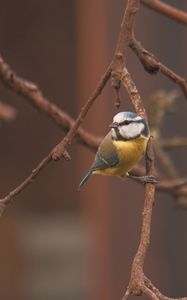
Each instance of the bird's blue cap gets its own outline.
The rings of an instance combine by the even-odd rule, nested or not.
[[[120,112],[114,116],[113,121],[119,123],[123,122],[125,120],[135,120],[139,121],[137,120],[142,120],[142,118],[134,112]]]

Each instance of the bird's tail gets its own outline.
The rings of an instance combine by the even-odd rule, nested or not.
[[[89,170],[82,180],[79,185],[79,190],[80,190],[90,177],[92,174],[92,170]]]

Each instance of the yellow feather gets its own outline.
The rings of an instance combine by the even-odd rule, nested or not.
[[[124,175],[129,171],[131,170],[134,165],[135,165],[141,160],[145,153],[148,140],[148,139],[142,136],[138,138],[133,140],[125,141],[113,141],[115,147],[116,147],[118,154],[120,158],[120,162],[116,167],[100,170],[95,171],[92,173],[99,174],[113,175],[117,175],[121,176]]]

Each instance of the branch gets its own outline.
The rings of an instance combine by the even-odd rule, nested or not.
[[[121,83],[123,83],[127,91],[137,113],[143,117],[143,118],[147,119],[144,107],[139,94],[133,81],[128,71],[126,66],[125,61],[127,54],[128,47],[134,35],[133,29],[134,31],[135,16],[138,11],[140,6],[140,2],[135,0],[128,1],[128,3],[124,15],[118,40],[112,64],[111,65],[112,71],[111,75],[112,79],[112,85],[115,87],[121,86]]]
[[[102,77],[95,90],[86,103],[83,107],[76,121],[74,121],[66,114],[61,111],[55,105],[51,104],[48,100],[44,98],[39,90],[36,85],[18,77],[3,60],[0,56],[0,76],[4,83],[13,90],[18,93],[30,100],[36,107],[47,113],[59,124],[69,126],[70,130],[65,137],[62,144],[63,148],[59,149],[64,152],[61,153],[67,161],[71,158],[65,149],[66,145],[69,145],[74,135],[78,132],[81,139],[88,147],[93,146],[90,148],[95,148],[95,144],[98,144],[98,140],[89,135],[82,129],[78,130],[79,126],[83,121],[88,111],[92,105],[103,89],[108,80],[110,76],[110,68],[108,68]],[[58,151],[58,147],[62,145],[60,143],[52,149],[48,155],[42,160],[25,180],[13,190],[4,197],[0,199],[0,216],[3,213],[7,205],[12,201],[15,196],[24,190],[49,163],[53,160],[59,159],[59,156],[56,156],[56,152]]]
[[[143,102],[133,81],[130,74],[127,69],[125,62],[126,58],[128,44],[134,35],[133,30],[135,20],[135,16],[139,9],[140,0],[128,0],[128,1],[121,27],[121,33],[125,33],[123,39],[119,37],[116,49],[116,53],[114,57],[114,62],[112,65],[112,76],[113,82],[117,83],[122,82],[126,89],[137,113],[143,117],[147,119],[147,117],[143,103]],[[148,247],[150,237],[150,233],[152,212],[152,208],[154,201],[155,186],[152,184],[146,184],[145,193],[145,201],[143,215],[143,220],[141,237],[139,246],[132,265],[131,278],[126,292],[123,299],[127,299],[130,294],[139,295],[143,292],[142,288],[144,280],[143,266]],[[147,171],[147,175],[151,175],[153,173],[154,163],[154,155],[152,149],[152,143],[150,139],[147,148],[146,163]]]
[[[176,148],[182,147],[186,147],[187,145],[187,138],[183,137],[172,137],[174,138],[170,138],[166,139],[165,137],[165,139],[161,141],[162,148],[166,150],[170,150]]]
[[[127,69],[126,64],[127,47],[130,41],[134,39],[134,34],[133,30],[134,28],[135,16],[139,9],[140,0],[128,0],[123,20],[121,27],[121,34],[124,34],[123,38],[119,37],[113,62],[112,67],[112,82],[114,85],[114,87],[119,86],[120,88],[122,82],[127,91],[137,113],[146,119],[147,119],[147,115],[144,107],[143,102],[130,74]],[[154,201],[155,187],[153,184],[147,183],[145,189],[145,199],[143,213],[143,217],[141,234],[139,246],[133,261],[131,272],[131,277],[126,291],[124,295],[123,300],[127,299],[130,294],[136,295],[140,295],[143,293],[152,299],[164,299],[164,298],[157,288],[151,289],[146,283],[146,277],[143,270],[144,266],[144,263],[148,248],[150,240],[151,224],[152,216],[152,212]],[[149,176],[153,174],[154,166],[154,156],[151,139],[150,139],[147,146],[146,157],[146,174]],[[171,75],[171,71],[169,74]]]
[[[53,160],[59,160],[61,157],[62,156],[66,155],[66,147],[70,145],[72,140],[76,134],[80,125],[81,125],[89,110],[97,98],[101,93],[106,84],[110,77],[111,73],[111,68],[110,65],[102,77],[96,88],[90,97],[82,108],[74,124],[71,128],[67,134],[63,139],[52,151],[53,152],[52,155]]]
[[[35,169],[33,169],[30,175],[18,186],[13,190],[8,193],[5,197],[0,199],[0,216],[2,215],[4,211],[8,204],[10,204],[14,197],[22,191],[29,185],[30,185],[37,176],[46,165],[48,165],[51,160],[52,160],[51,153],[43,159],[38,165]]]
[[[139,94],[135,84],[133,81],[131,76],[127,69],[128,68],[124,65],[123,71],[121,79],[123,84],[127,91],[137,113],[137,114],[141,115],[144,119],[147,119],[147,115],[144,107],[143,102]]]
[[[166,16],[184,24],[187,24],[187,13],[183,11],[177,9],[167,4],[162,2],[163,1],[155,0],[141,0],[142,3],[146,6]]]
[[[131,278],[127,289],[123,299],[124,300],[128,298],[130,294],[139,295],[143,293],[152,299],[160,299],[161,294],[156,288],[152,289],[146,285],[146,277],[144,274],[143,270],[145,258],[147,252],[150,239],[150,234],[152,215],[152,211],[154,200],[155,186],[151,184],[146,184],[145,195],[145,200],[143,214],[143,221],[142,225],[141,236],[139,246],[132,265]],[[133,1],[129,0],[126,9],[123,21],[121,27],[121,32],[126,32],[124,39],[119,39],[118,42],[116,54],[114,58],[114,63],[112,66],[112,78],[114,86],[120,86],[122,82],[126,89],[137,113],[141,115],[146,119],[146,114],[142,100],[134,83],[131,76],[128,71],[125,63],[127,42],[133,38],[133,29],[135,14],[138,10],[139,6],[139,1]],[[154,157],[151,139],[148,144],[147,151],[146,161],[147,171],[147,175],[153,174],[154,164]]]
[[[164,168],[164,170],[167,175],[171,179],[177,178],[179,175],[177,170],[172,159],[171,158],[162,148],[158,140],[154,145],[155,145],[155,153],[159,161],[162,165]]]
[[[27,100],[37,109],[42,113],[50,117],[62,130],[66,132],[74,125],[75,121],[68,114],[61,110],[58,106],[53,104],[49,100],[44,97],[39,87],[35,84],[20,78],[16,74],[4,60],[0,56],[0,77],[5,85],[9,88],[22,96]],[[76,136],[78,142],[85,146],[92,151],[96,151],[99,145],[102,138],[93,135],[79,126]],[[164,180],[163,176],[157,172],[156,176],[160,178],[159,183],[156,187],[157,190],[163,192],[168,193],[176,197],[183,196],[187,196],[187,189],[184,187],[176,190],[172,185],[173,181]],[[33,170],[30,175],[16,188],[1,200],[1,205],[4,200],[7,204],[7,199],[11,200],[19,193],[27,187],[36,177]],[[182,144],[186,145],[186,139],[182,140],[177,138],[171,142],[171,147],[172,147]],[[144,169],[137,166],[133,169],[133,173],[140,175],[144,175]],[[170,147],[170,140],[162,140],[163,147]],[[38,170],[37,176],[42,169],[41,167],[43,165],[40,163],[34,170]],[[129,72],[126,76],[124,81],[128,80]],[[42,162],[46,161],[44,159]],[[45,166],[48,165],[44,163]]]
[[[162,90],[158,90],[157,92],[151,95],[150,100],[150,105],[148,106],[149,118],[149,122],[152,136],[154,136],[154,141],[155,153],[159,161],[159,162],[164,169],[164,173],[165,173],[171,178],[169,179],[176,178],[179,176],[178,171],[175,166],[173,161],[167,152],[163,150],[162,143],[162,126],[165,115],[169,112],[174,111],[174,107],[175,102],[179,95],[176,90],[170,91],[171,92],[166,92]]]
[[[150,53],[143,48],[139,42],[137,42],[134,36],[134,27],[135,17],[139,9],[140,4],[140,0],[128,0],[120,30],[115,52],[112,61],[97,86],[93,93],[82,108],[76,120],[74,121],[57,107],[44,98],[36,85],[18,77],[0,57],[0,76],[4,83],[12,90],[28,99],[33,105],[48,115],[65,130],[69,130],[63,140],[56,146],[50,152],[38,165],[26,179],[16,188],[6,196],[0,200],[0,214],[2,214],[8,203],[10,203],[15,196],[22,191],[32,182],[45,166],[47,166],[51,161],[60,159],[62,156],[69,161],[70,157],[66,149],[71,143],[73,138],[78,134],[81,141],[86,141],[87,146],[94,148],[98,142],[95,140],[90,142],[90,136],[85,136],[85,131],[79,128],[85,117],[95,101],[104,88],[110,77],[112,84],[116,91],[119,99],[119,91],[122,83],[126,89],[137,113],[147,120],[147,116],[143,102],[132,78],[127,68],[126,63],[127,51],[129,46],[135,51],[146,70],[152,73],[160,71],[168,77],[180,85],[187,97],[187,84],[184,78],[181,77],[163,65]],[[143,293],[153,300],[162,299],[169,300],[170,298],[163,296],[160,292],[145,275],[143,269],[146,256],[150,240],[150,235],[153,205],[154,201],[155,186],[149,182],[145,187],[145,199],[143,213],[142,226],[139,246],[132,265],[130,281],[123,299],[127,299],[130,294],[139,295]],[[164,185],[164,181],[158,185],[158,189],[168,191],[176,195],[176,192],[186,188],[184,186],[187,182],[185,178],[179,182],[170,182]],[[153,175],[154,163],[154,156],[151,138],[148,143],[146,154],[146,175]]]
[[[143,213],[143,221],[142,225],[140,241],[138,249],[133,261],[131,272],[131,278],[126,292],[123,298],[123,300],[127,299],[128,295],[132,294],[136,295],[140,295],[144,293],[151,297],[150,298],[154,299],[153,295],[148,295],[147,290],[145,284],[145,276],[143,272],[144,263],[150,240],[150,233],[152,214],[152,210],[154,202],[155,186],[152,184],[146,184],[145,193],[145,199]],[[147,175],[152,175],[154,168],[154,156],[151,138],[148,143],[146,157],[146,161]]]
[[[158,179],[158,183],[155,187],[158,192],[166,193],[178,200],[177,201],[176,205],[183,207],[187,207],[187,179],[186,177],[182,178],[173,179],[165,177],[160,173],[156,170],[154,170],[153,175]],[[138,165],[132,169],[131,173],[136,176],[144,176],[145,174],[145,170],[142,166]],[[143,184],[132,178],[130,179],[142,185]],[[180,200],[183,198],[183,201]]]
[[[0,77],[5,86],[11,90],[25,98],[25,100],[29,101],[32,105],[42,113],[46,115],[52,119],[60,128],[66,132],[73,127],[75,122],[68,114],[63,111],[56,105],[52,103],[46,98],[43,95],[41,91],[38,86],[34,83],[26,80],[19,77],[15,72],[4,60],[0,54]],[[92,135],[82,128],[78,128],[76,137],[79,142],[87,146],[92,150],[96,150],[97,146],[101,139]]]
[[[164,75],[173,81],[180,86],[186,98],[187,98],[187,83],[186,79],[180,76],[171,70],[163,64],[151,53],[145,49],[143,47],[140,42],[139,43],[133,35],[132,38],[129,44],[130,47],[138,57],[144,68],[147,72],[151,74],[155,74],[159,71]]]
[[[129,6],[127,6],[122,23],[117,45],[113,60],[109,67],[105,73],[96,89],[86,104],[82,109],[76,121],[72,119],[55,105],[49,102],[42,94],[38,87],[34,84],[18,77],[4,61],[0,56],[0,76],[5,85],[9,87],[10,89],[23,96],[33,104],[37,109],[46,114],[58,124],[65,131],[70,130],[63,140],[52,150],[52,159],[54,160],[59,159],[63,154],[67,160],[69,156],[65,149],[71,142],[75,134],[79,142],[89,147],[90,149],[95,150],[100,140],[100,138],[95,137],[79,127],[88,111],[91,106],[104,87],[110,76],[112,73],[112,80],[113,86],[119,88],[122,81],[126,88],[137,112],[141,115],[146,118],[145,111],[141,103],[139,95],[130,75],[126,67],[123,63],[124,57],[127,53],[127,46],[130,45],[139,57],[145,68],[154,71],[159,69],[167,76],[179,84],[182,88],[185,94],[187,94],[187,85],[185,80],[164,66],[151,54],[144,49],[136,40],[133,33],[134,17],[139,8],[139,1],[131,0],[133,9],[129,9]]]

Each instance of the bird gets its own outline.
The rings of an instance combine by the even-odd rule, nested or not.
[[[158,182],[154,176],[136,176],[130,173],[131,169],[142,159],[145,154],[148,141],[150,137],[150,132],[148,124],[146,120],[136,113],[132,112],[125,111],[117,113],[114,117],[112,124],[109,125],[110,129],[108,133],[104,138],[101,143],[95,156],[94,161],[90,168],[82,180],[79,185],[79,189],[83,187],[83,186],[87,181],[93,174],[112,175],[122,177],[130,177],[136,180],[139,180],[143,183],[151,183],[155,184]]]

